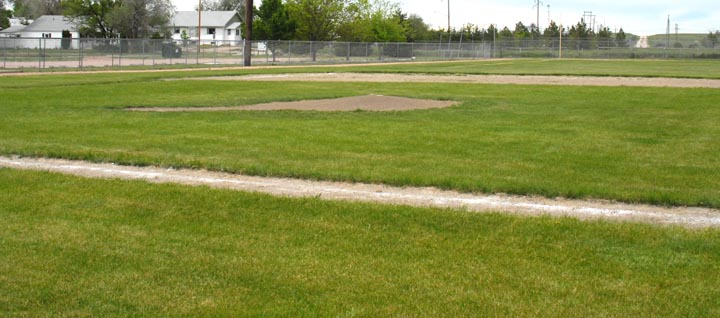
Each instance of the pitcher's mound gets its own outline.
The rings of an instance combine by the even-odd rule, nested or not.
[[[429,100],[377,95],[360,96],[332,99],[308,100],[292,102],[276,102],[244,106],[228,107],[189,107],[167,108],[158,107],[152,108],[128,108],[129,111],[156,112],[190,112],[213,111],[287,110],[318,111],[353,111],[357,110],[374,111],[403,111],[449,107],[458,104],[454,101]]]

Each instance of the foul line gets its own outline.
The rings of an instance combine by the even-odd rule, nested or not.
[[[159,183],[175,183],[191,185],[201,185],[252,192],[259,192],[282,196],[299,197],[318,197],[331,200],[359,201],[424,207],[459,208],[480,212],[507,212],[528,215],[570,216],[585,219],[602,219],[626,221],[636,221],[663,224],[675,224],[688,227],[720,227],[720,210],[697,208],[667,208],[643,205],[634,205],[603,202],[500,195],[475,195],[429,188],[408,187],[402,188],[383,185],[313,181],[295,179],[260,177],[248,176],[200,170],[178,170],[153,167],[138,167],[65,160],[11,157],[0,157],[0,167],[17,169],[49,171],[92,178],[111,178],[141,180]]]

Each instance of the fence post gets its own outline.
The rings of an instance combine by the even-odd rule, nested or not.
[[[82,69],[83,67],[83,57],[82,44],[83,46],[82,39],[80,38],[78,38],[78,53],[79,57],[78,62],[79,69]]]
[[[43,55],[42,48],[42,38],[39,38],[38,41],[38,71],[41,71],[42,59],[42,53]]]

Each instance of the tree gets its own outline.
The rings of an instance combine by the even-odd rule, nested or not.
[[[628,45],[625,32],[624,31],[621,27],[615,36],[615,41],[617,45],[617,47],[627,47]]]
[[[291,39],[294,35],[296,28],[296,23],[290,17],[286,9],[281,0],[264,0],[257,12],[257,18],[255,22],[253,32],[256,39],[272,40],[274,41]],[[276,56],[277,46],[277,42],[268,42],[268,48],[272,54],[274,63]]]
[[[79,26],[79,31],[82,36],[104,38],[116,37],[116,31],[115,26],[109,23],[108,19],[112,10],[120,5],[120,0],[67,0],[64,4],[65,15],[72,21]]]
[[[241,16],[244,11],[244,7],[245,1],[241,0],[202,0],[201,2],[203,11],[236,11]]]
[[[405,21],[405,29],[406,41],[409,42],[424,41],[431,40],[430,29],[429,25],[418,15],[414,14],[410,14]]]
[[[169,31],[167,27],[173,14],[173,10],[172,3],[168,0],[122,0],[119,6],[110,11],[108,18],[108,23],[113,26],[120,37],[125,38],[146,38],[150,37],[157,38],[164,38],[169,36]]]
[[[593,31],[589,29],[583,18],[582,20],[570,28],[569,32],[569,36],[573,47],[580,49],[589,49],[591,44],[589,40],[590,40],[593,35]]]
[[[596,35],[596,38],[599,43],[600,46],[613,47],[615,43],[614,43],[613,39],[612,32],[608,27],[601,27]]]
[[[517,22],[519,23],[516,23],[515,29],[513,32],[513,37],[516,39],[521,40],[525,39],[530,36],[530,32],[528,29],[522,22]]]
[[[257,20],[255,21],[254,32],[256,39],[273,40],[289,40],[294,36],[296,28],[296,22],[292,20],[285,6],[281,0],[264,0],[257,12]]]
[[[35,19],[43,15],[59,15],[63,14],[63,8],[61,0],[12,0],[9,2],[13,3],[15,17],[23,17],[29,19]]]
[[[330,41],[335,40],[338,36],[338,28],[341,24],[344,18],[344,12],[345,4],[343,0],[288,0],[287,5],[292,19],[297,21],[296,38],[301,40],[312,41]],[[312,57],[312,61],[316,61],[317,52],[320,48],[320,43],[311,43],[309,49]]]
[[[509,40],[513,38],[513,32],[509,30],[509,29],[506,25],[498,34],[500,39],[503,40]]]
[[[9,27],[10,26],[9,19],[12,15],[12,11],[6,9],[4,0],[0,0],[0,29],[4,29]]]
[[[561,31],[559,26],[554,22],[556,21],[551,21],[548,27],[544,30],[543,35],[548,46],[553,47],[553,48],[558,46],[560,35],[562,31]]]
[[[80,32],[86,36],[109,38],[119,36],[125,38],[163,37],[168,35],[167,26],[173,13],[173,7],[169,0],[67,0],[64,7],[67,15],[74,23],[78,24]]]
[[[297,22],[297,35],[298,39],[312,41],[330,41],[337,38],[337,29],[343,19],[344,7],[344,0],[288,0],[287,4],[291,18]]]
[[[720,31],[715,31],[714,34],[711,30],[708,35],[704,38],[702,42],[705,47],[709,48],[713,48],[717,46],[720,41]]]

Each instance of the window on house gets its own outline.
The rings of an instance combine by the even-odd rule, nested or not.
[[[50,33],[42,33],[42,38],[51,38],[52,36],[52,34]]]
[[[227,31],[227,35],[232,35],[232,30],[228,29]]]
[[[240,34],[240,30],[238,29],[236,29],[236,34],[234,35],[239,36]]]
[[[174,34],[180,34],[180,29],[179,28],[175,28],[174,30]]]
[[[214,28],[208,28],[207,34],[212,34],[212,35],[216,34],[216,29]]]

